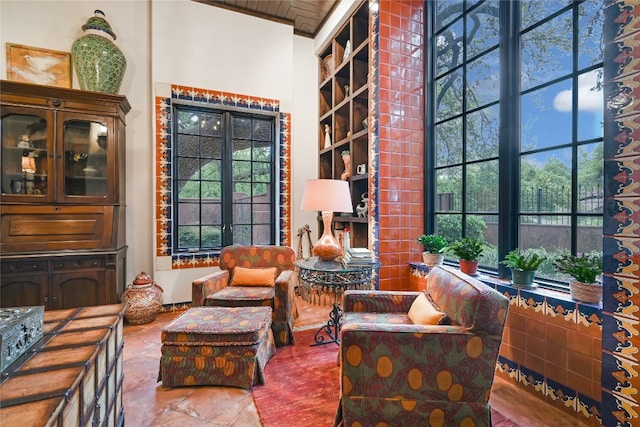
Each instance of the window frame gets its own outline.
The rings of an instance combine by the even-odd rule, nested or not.
[[[561,81],[570,81],[573,93],[571,117],[571,141],[563,146],[556,145],[552,149],[571,148],[571,188],[572,192],[571,211],[567,214],[549,213],[549,215],[565,215],[570,217],[571,240],[570,244],[571,252],[575,254],[578,243],[578,224],[581,217],[603,216],[602,212],[598,214],[578,212],[578,153],[581,146],[596,143],[603,143],[603,136],[584,140],[579,139],[577,124],[579,112],[578,107],[578,77],[587,72],[603,69],[603,61],[584,67],[578,65],[579,52],[578,37],[580,28],[577,10],[583,1],[575,0],[523,30],[520,26],[521,18],[521,1],[499,1],[499,34],[500,82],[498,136],[498,181],[500,190],[498,202],[497,249],[498,261],[503,260],[507,253],[518,246],[520,239],[520,217],[532,214],[521,211],[520,164],[524,155],[548,150],[521,150],[521,100],[524,95]],[[452,214],[460,214],[462,218],[462,236],[466,235],[466,217],[470,215],[486,215],[487,212],[469,211],[465,201],[467,181],[465,175],[468,166],[479,161],[466,159],[466,118],[475,111],[486,108],[493,103],[487,103],[474,109],[467,109],[464,96],[460,113],[442,120],[437,119],[437,79],[443,75],[437,76],[436,40],[443,28],[450,28],[457,22],[463,22],[465,46],[466,42],[466,27],[462,16],[471,13],[481,6],[481,1],[466,1],[461,5],[462,13],[436,29],[436,2],[427,2],[425,10],[425,97],[425,168],[424,189],[425,209],[424,228],[427,233],[436,233],[436,217],[439,213],[437,202],[437,174],[439,169],[456,166],[462,167],[461,200],[461,213],[456,210]],[[568,11],[572,11],[572,65],[569,73],[522,90],[521,85],[522,59],[520,45],[520,36]],[[436,154],[436,125],[455,118],[461,118],[462,134],[462,159],[460,163],[452,163],[438,168]],[[466,47],[462,60],[447,71],[462,70],[463,91],[467,89],[467,72],[465,68],[471,61],[466,58]],[[508,267],[499,263],[497,268],[482,267],[483,271],[497,275],[501,278],[509,278]],[[569,288],[566,282],[545,279],[538,281],[545,286],[564,290]],[[474,60],[492,50],[488,49],[479,54],[474,54]]]
[[[172,189],[173,222],[172,233],[172,252],[176,255],[192,253],[217,253],[224,247],[234,244],[233,235],[233,227],[235,223],[233,216],[233,210],[236,203],[233,196],[234,185],[233,176],[233,149],[232,122],[234,118],[243,118],[269,120],[271,127],[270,154],[271,159],[269,171],[271,178],[267,185],[270,186],[268,203],[271,207],[269,215],[269,241],[255,244],[277,244],[277,237],[279,232],[276,219],[279,211],[278,198],[278,186],[280,181],[278,164],[280,160],[279,140],[279,122],[280,118],[278,112],[271,113],[264,111],[258,112],[235,108],[225,108],[220,106],[212,107],[180,102],[172,102],[172,115],[175,119],[171,131],[175,146],[172,155],[173,172],[171,181]],[[179,164],[178,141],[178,111],[193,111],[210,114],[219,114],[223,116],[224,130],[222,137],[221,172],[221,181],[222,191],[221,202],[222,242],[221,246],[202,246],[202,229],[199,228],[200,244],[198,248],[179,248],[179,204],[178,177],[177,168]],[[248,244],[254,244],[254,237],[252,232]],[[253,209],[251,209],[251,222],[253,223]],[[202,203],[199,201],[200,211],[201,217]],[[235,242],[235,244],[246,244],[243,242]],[[199,220],[197,227],[202,227]],[[255,140],[251,138],[252,145]],[[255,160],[251,159],[252,165]]]

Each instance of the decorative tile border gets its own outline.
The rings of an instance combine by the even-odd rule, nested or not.
[[[159,256],[169,255],[172,244],[172,224],[171,195],[172,187],[171,183],[172,147],[171,99],[163,97],[155,97],[155,126],[156,130],[155,139],[155,154],[156,158],[155,167],[155,207],[156,235],[156,255]]]
[[[218,252],[187,254],[174,254],[172,250],[173,246],[172,225],[172,148],[172,100],[176,99],[213,106],[220,106],[279,113],[278,169],[279,177],[279,222],[278,226],[279,244],[291,247],[291,114],[280,112],[280,103],[276,100],[176,85],[171,85],[171,97],[155,97],[155,123],[156,127],[155,144],[156,167],[155,172],[155,187],[156,257],[170,256],[172,269],[178,269],[217,266],[219,261]]]
[[[518,382],[519,372],[517,363],[514,362],[504,357],[499,355],[498,360],[496,367],[496,373],[503,378],[509,380],[513,382]]]
[[[604,263],[602,332],[602,424],[606,425],[626,427],[640,424],[640,376],[638,368],[640,360],[640,189],[638,184],[640,176],[640,108],[638,87],[640,87],[640,61],[637,52],[640,41],[640,12],[637,0],[605,0],[604,25],[605,52],[604,57],[604,90],[605,102],[604,155],[605,192],[604,233]]]
[[[291,204],[292,184],[291,169],[291,114],[280,112],[280,153],[279,157],[280,183],[280,190],[279,194],[280,200],[280,222],[279,226],[280,240],[280,245],[292,246]]]
[[[426,279],[430,270],[428,266],[426,264],[418,262],[414,262],[410,263],[410,275],[413,276],[427,280]]]

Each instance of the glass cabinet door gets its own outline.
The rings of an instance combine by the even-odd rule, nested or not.
[[[109,149],[108,144],[111,139],[110,132],[110,123],[103,118],[88,119],[84,118],[70,118],[66,116],[63,126],[63,174],[64,178],[63,193],[63,198],[88,197],[93,197],[101,199],[107,199],[110,191],[109,185]]]
[[[0,127],[1,131],[1,159],[2,163],[1,184],[2,198],[18,201],[23,200],[32,200],[37,197],[47,199],[51,191],[49,180],[52,163],[48,160],[54,158],[51,151],[52,145],[52,116],[50,112],[21,108],[3,108]]]

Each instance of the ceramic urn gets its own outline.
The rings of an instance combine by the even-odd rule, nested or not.
[[[163,296],[163,289],[157,285],[150,275],[145,272],[141,272],[129,286],[124,291],[121,298],[122,303],[125,304],[124,313],[125,319],[131,324],[142,324],[152,322],[156,317],[162,308]]]
[[[82,28],[85,34],[72,44],[71,52],[73,63],[77,76],[79,85],[82,90],[94,91],[111,94],[118,94],[126,68],[126,60],[124,54],[114,43],[116,36],[101,10],[95,10],[93,17],[89,18]]]

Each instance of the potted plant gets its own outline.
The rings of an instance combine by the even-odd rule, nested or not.
[[[449,251],[459,258],[460,270],[464,273],[473,275],[477,273],[478,259],[484,250],[484,243],[482,240],[469,237],[465,237],[452,243],[447,249]]]
[[[572,298],[579,301],[590,303],[598,303],[602,298],[602,284],[597,282],[597,278],[602,272],[602,254],[590,253],[589,254],[575,255],[569,254],[563,255],[556,259],[553,264],[557,271],[570,275],[574,280],[570,280],[570,289]]]
[[[540,255],[534,250],[530,250],[522,252],[517,248],[508,253],[505,257],[505,259],[500,262],[510,268],[511,272],[513,285],[521,287],[534,287],[533,282],[537,268],[546,260],[546,257]]]
[[[423,245],[424,250],[422,254],[424,263],[429,267],[442,264],[444,259],[443,253],[448,244],[447,240],[442,236],[435,234],[423,234],[417,238],[418,242]]]

